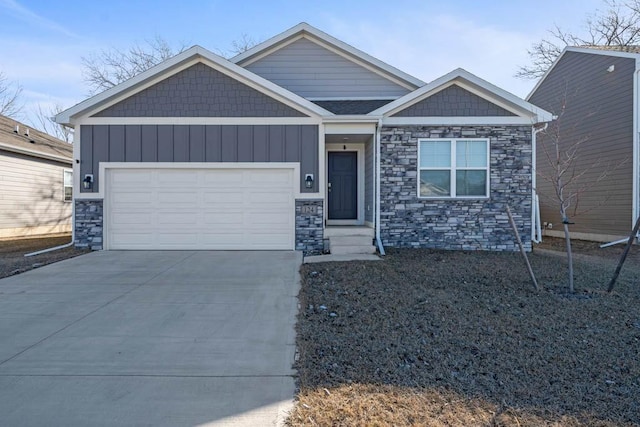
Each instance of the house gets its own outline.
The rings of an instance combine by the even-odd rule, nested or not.
[[[71,233],[72,201],[72,145],[29,127],[8,117],[0,116],[0,239],[63,233]]]
[[[578,215],[573,215],[574,202],[569,210],[569,221],[576,223],[570,226],[572,236],[579,239],[608,242],[627,238],[639,213],[639,179],[638,118],[640,113],[638,91],[638,76],[640,72],[640,47],[567,47],[537,84],[527,98],[528,101],[559,116],[558,121],[549,125],[552,132],[559,128],[561,153],[571,148],[577,148],[577,155],[571,172],[579,176],[579,187],[584,190],[577,201]],[[551,140],[543,138],[546,132],[541,132],[537,139],[537,189],[540,199],[540,214],[546,235],[562,236],[562,220],[557,203],[553,204],[554,187],[544,178],[555,174],[545,152],[549,151]]]
[[[459,68],[427,84],[303,22],[227,61],[197,45],[153,68],[58,115],[56,121],[75,127],[74,158],[75,244],[100,249],[295,249],[313,255],[329,248],[332,253],[369,252],[386,247],[426,247],[452,249],[514,250],[514,240],[505,211],[507,203],[514,212],[520,232],[529,246],[532,223],[532,126],[551,119],[551,114]]]

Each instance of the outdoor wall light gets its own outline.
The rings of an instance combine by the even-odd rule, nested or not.
[[[307,189],[311,189],[313,186],[314,177],[313,174],[306,174],[305,177],[305,186]]]
[[[83,187],[86,191],[87,190],[92,188],[93,179],[93,175],[89,174],[86,174],[83,181]]]

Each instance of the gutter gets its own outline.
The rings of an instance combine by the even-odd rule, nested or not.
[[[376,147],[375,153],[376,171],[376,208],[375,231],[375,236],[376,242],[380,255],[384,257],[385,252],[380,235],[380,217],[381,219],[380,210],[381,203],[380,178],[380,172],[381,168],[380,164],[381,146],[380,140],[381,134],[382,118],[379,118],[376,127],[376,141],[375,139]]]
[[[21,148],[10,145],[4,143],[0,143],[0,149],[11,152],[27,155],[34,157],[61,162],[67,164],[72,164],[72,159],[68,157],[59,156],[52,154],[43,153],[38,151]]]

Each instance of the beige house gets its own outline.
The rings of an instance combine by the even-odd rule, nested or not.
[[[0,239],[51,234],[71,233],[72,201],[72,145],[4,116],[0,116]]]

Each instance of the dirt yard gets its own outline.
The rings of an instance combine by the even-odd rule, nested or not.
[[[348,426],[383,425],[460,426],[640,426],[640,261],[635,247],[612,294],[604,291],[616,264],[619,247],[597,250],[585,241],[573,245],[579,255],[576,261],[576,293],[567,293],[565,258],[539,252],[531,254],[531,262],[544,291],[535,292],[519,253],[451,252],[420,250],[392,250],[384,261],[316,264],[303,265],[297,332],[299,388],[297,405],[288,422],[294,426]],[[559,244],[549,239],[542,247],[558,249]]]
[[[55,237],[35,238],[12,240],[0,240],[0,278],[6,277],[48,264],[83,254],[88,252],[88,250],[81,250],[70,247],[30,257],[24,257],[24,254],[69,243],[72,238],[69,236]]]

